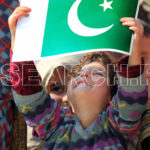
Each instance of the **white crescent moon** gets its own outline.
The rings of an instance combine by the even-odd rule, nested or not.
[[[68,24],[71,30],[75,33],[81,36],[94,36],[104,33],[113,27],[113,24],[107,27],[103,28],[90,28],[86,26],[81,23],[78,17],[77,11],[78,11],[79,4],[80,4],[82,0],[76,0],[70,9],[69,13],[68,14]]]

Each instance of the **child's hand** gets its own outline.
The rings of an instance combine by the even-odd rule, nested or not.
[[[27,17],[30,15],[27,13],[31,11],[31,9],[25,6],[19,6],[21,7],[17,7],[9,18],[8,21],[9,26],[11,34],[11,48],[13,51],[14,45],[15,35],[17,22],[19,18],[23,16]]]
[[[141,42],[143,37],[144,29],[143,27],[136,19],[128,17],[126,17],[119,20],[121,21],[123,26],[129,26],[129,29],[133,31],[134,33],[133,42],[132,53],[129,60],[129,65],[136,65],[141,64]]]
[[[143,36],[144,28],[143,27],[136,19],[128,17],[124,17],[126,18],[123,18],[119,21],[121,21],[123,26],[129,26],[129,29],[133,31],[134,33],[134,41],[138,41],[137,42],[141,41],[141,39]]]

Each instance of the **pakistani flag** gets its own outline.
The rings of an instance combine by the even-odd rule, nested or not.
[[[126,17],[131,17],[135,18],[137,13],[138,4],[138,0],[47,0],[47,4],[45,3],[45,9],[43,7],[44,3],[39,0],[30,0],[30,4],[29,7],[38,7],[38,2],[40,10],[39,16],[43,9],[43,13],[44,17],[37,16],[39,22],[33,24],[31,31],[36,30],[34,37],[30,40],[30,38],[34,33],[29,31],[26,28],[22,35],[28,33],[28,40],[24,39],[24,46],[29,48],[25,48],[26,54],[21,51],[19,57],[16,53],[16,60],[23,59],[21,60],[34,59],[42,57],[77,53],[93,51],[101,50],[118,51],[124,53],[130,53],[131,46],[132,42],[131,43],[132,33],[128,27],[122,26],[119,18]],[[37,17],[33,17],[32,13],[36,15],[35,10],[37,10],[32,8],[31,17],[27,22],[29,27],[31,22]],[[16,49],[20,48],[16,46],[23,41],[19,40],[15,43]],[[20,29],[18,29],[18,34],[20,30],[24,30],[22,25],[20,25]],[[22,59],[25,55],[29,58]],[[32,58],[30,53],[34,51]],[[37,27],[40,22],[43,24]],[[31,5],[31,1],[34,3],[36,4]],[[36,35],[41,30],[42,30],[40,34]],[[33,45],[38,45],[40,43],[39,47]],[[29,0],[24,0],[24,1],[29,1]],[[27,50],[29,50],[27,54]]]

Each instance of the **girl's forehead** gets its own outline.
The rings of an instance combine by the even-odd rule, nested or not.
[[[82,70],[86,69],[90,69],[97,68],[95,69],[105,70],[105,69],[104,65],[99,62],[94,62],[90,63],[82,67]]]

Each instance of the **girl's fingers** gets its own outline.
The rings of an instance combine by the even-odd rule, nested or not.
[[[22,7],[17,7],[13,13],[9,18],[8,20],[9,24],[10,27],[12,23],[13,25],[13,22],[17,22],[15,21],[17,20],[22,16],[28,17],[30,15],[27,13],[31,11],[31,9],[25,6],[20,6]]]
[[[13,19],[15,20],[13,21],[17,21],[20,17],[24,16],[27,17],[30,15],[28,13],[20,12],[18,12],[18,13],[14,15]]]
[[[19,13],[19,15],[21,11],[22,12],[28,14],[26,13],[31,12],[31,9],[25,6],[21,7],[16,8],[12,15],[12,17],[17,14]],[[26,14],[25,16],[27,16]]]
[[[30,15],[27,13],[23,12],[19,12],[15,14],[8,19],[8,21],[10,29],[12,29],[10,28],[16,26],[17,20],[21,17],[23,16],[28,17]]]
[[[136,22],[123,22],[122,25],[125,26],[136,26]]]
[[[143,27],[136,19],[132,18],[125,18],[125,19],[122,23],[123,26],[126,26],[138,28],[139,31],[142,31],[143,29]],[[123,19],[124,19],[124,18],[123,17]],[[132,29],[132,28],[131,27],[131,29]]]
[[[14,12],[14,13],[18,11],[30,12],[31,10],[31,8],[24,6],[19,6],[21,7],[17,7]]]
[[[133,31],[138,37],[142,37],[144,29],[143,28],[143,27],[136,19],[128,17],[124,17],[126,18],[121,18],[120,21],[121,21],[123,26],[129,26],[129,30]]]
[[[17,12],[16,14],[12,14],[14,15],[9,18],[9,23],[10,21],[13,22],[17,20],[22,16],[28,17],[30,15],[28,13],[22,12]]]
[[[21,13],[23,16],[29,16],[29,14],[25,12],[21,11],[17,11],[19,12],[15,13],[13,17],[14,17],[14,20],[19,14],[19,18]]]
[[[144,29],[142,27],[141,29],[138,27],[129,27],[130,30],[135,32],[135,33],[139,35],[143,35],[143,33]]]
[[[137,27],[129,27],[130,30],[136,32],[138,31]]]
[[[125,18],[121,18],[120,21],[123,22],[130,22],[137,21],[133,18],[129,17],[123,17]]]

